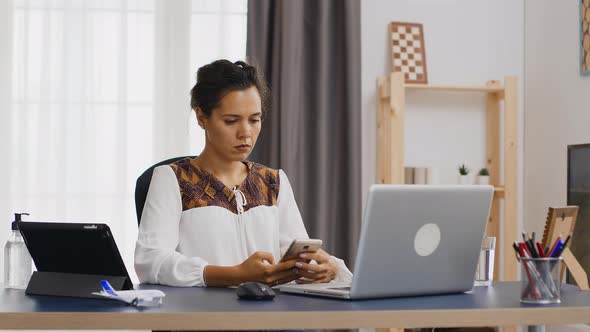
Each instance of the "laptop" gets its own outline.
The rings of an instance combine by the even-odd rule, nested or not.
[[[133,289],[132,283],[111,231],[108,225],[99,223],[40,222],[19,222],[18,226],[38,272],[78,275],[90,275],[119,277],[125,281],[120,285],[121,289]],[[74,280],[63,282],[65,289],[68,282],[73,287]],[[100,284],[97,282],[96,286],[100,289]],[[54,291],[58,293],[59,289]]]
[[[364,213],[359,245],[354,267],[354,273],[351,284],[328,283],[320,284],[286,284],[279,287],[281,292],[350,299],[359,299],[456,293],[472,290],[479,255],[488,219],[494,188],[486,185],[452,186],[406,185],[372,185],[368,194],[367,204]]]

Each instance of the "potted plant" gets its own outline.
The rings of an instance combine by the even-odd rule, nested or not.
[[[480,169],[479,173],[478,174],[477,183],[481,185],[488,185],[489,183],[489,173],[488,169],[484,167],[485,168]]]
[[[458,168],[459,174],[459,184],[465,185],[463,184],[469,184],[469,180],[468,175],[470,171],[470,170],[465,164],[461,164]]]

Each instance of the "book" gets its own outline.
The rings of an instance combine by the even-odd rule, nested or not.
[[[434,185],[439,184],[438,173],[436,168],[430,167],[412,167],[408,166],[404,168],[404,184],[413,184],[430,185]]]
[[[414,184],[414,168],[412,167],[405,167],[404,170],[404,184]]]
[[[425,167],[415,167],[414,170],[414,184],[424,185],[427,184],[427,168]]]

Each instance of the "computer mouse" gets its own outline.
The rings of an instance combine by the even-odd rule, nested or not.
[[[254,282],[246,282],[239,285],[236,291],[237,296],[241,299],[250,300],[272,300],[275,296],[275,292],[268,286],[262,283]]]

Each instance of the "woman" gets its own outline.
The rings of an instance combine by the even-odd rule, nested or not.
[[[287,177],[284,172],[245,160],[255,146],[260,131],[268,97],[268,89],[254,67],[240,61],[235,63],[225,60],[219,60],[198,69],[196,84],[191,91],[191,107],[196,113],[199,125],[205,130],[206,142],[200,156],[155,168],[142,215],[135,255],[135,267],[141,282],[154,283],[176,286],[232,286],[248,281],[262,282],[273,286],[295,280],[300,283],[319,283],[334,280],[349,281],[352,275],[343,262],[321,250],[315,253],[308,253],[297,259],[279,263],[280,258],[294,238],[308,238]]]

